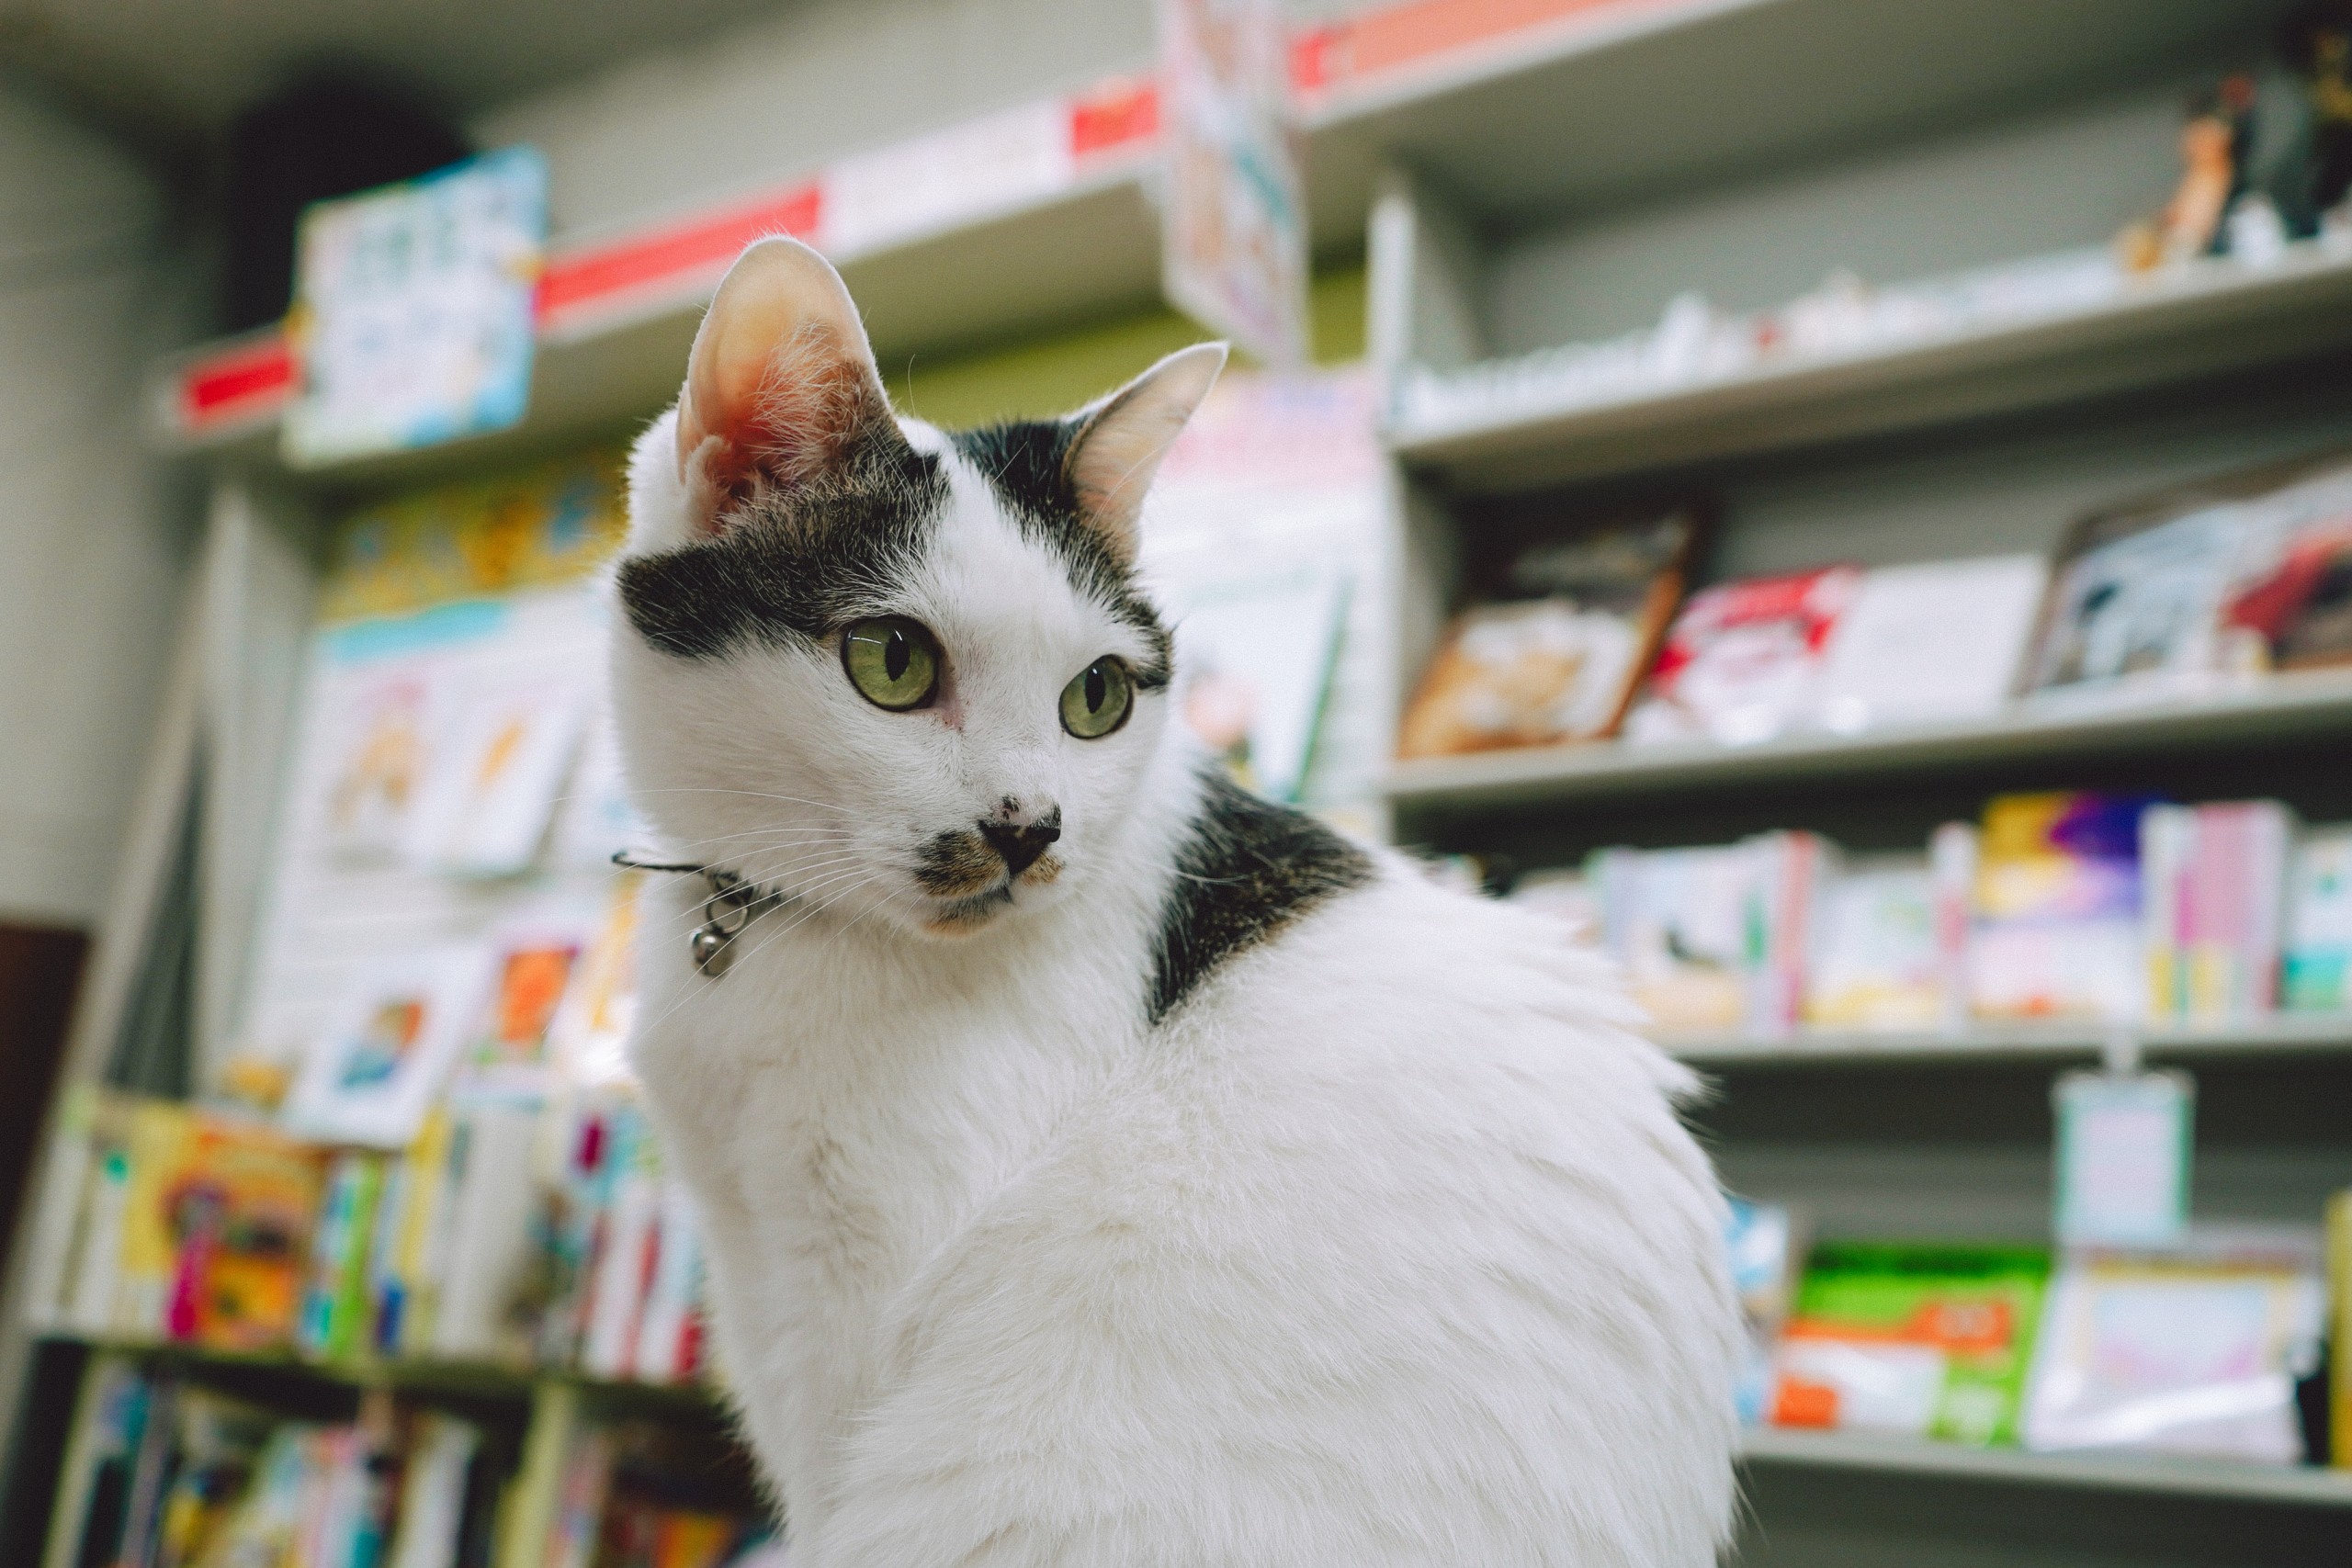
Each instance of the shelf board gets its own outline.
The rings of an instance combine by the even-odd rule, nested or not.
[[[2257,1503],[2296,1504],[2352,1510],[2352,1472],[2304,1466],[2270,1466],[2220,1459],[2152,1453],[2032,1452],[2011,1449],[1980,1449],[1882,1435],[1767,1428],[1753,1428],[1743,1436],[1743,1457],[1748,1464],[1806,1466],[1871,1472]]]
[[[2252,742],[2268,745],[2352,733],[2352,676],[2336,671],[2273,675],[2251,685],[2196,695],[2139,695],[2101,705],[2017,704],[1988,721],[1892,727],[1854,736],[1804,734],[1739,748],[1700,742],[1637,746],[1618,742],[1499,750],[1397,762],[1383,783],[1391,807],[1408,818],[1463,817],[1497,809],[1589,804],[1675,792],[1721,791],[1815,780],[1859,780],[1920,773],[1963,773],[2014,761],[2072,761],[2209,750]]]
[[[2127,1033],[2149,1058],[2200,1058],[2352,1053],[2352,1014],[2278,1015],[2226,1025],[2104,1026],[2096,1022],[2007,1026],[1973,1026],[1959,1032],[1804,1030],[1781,1040],[1734,1035],[1661,1034],[1658,1041],[1675,1056],[1695,1066],[1721,1069],[1787,1066],[1881,1066],[1919,1062],[2035,1063],[2098,1059],[2109,1037]]]
[[[2072,0],[2061,6],[2036,0],[1426,0],[1419,6],[1387,7],[1333,28],[1333,52],[1384,63],[1321,88],[1303,83],[1314,198],[1329,202],[1351,193],[1346,175],[1380,158],[1402,163],[1445,188],[1476,220],[1501,224],[1609,203],[1934,131],[1987,112],[2016,113],[2219,52],[2260,45],[2286,0]]]
[[[2062,313],[1919,340],[1876,351],[1768,359],[1731,376],[1600,404],[1575,404],[1532,395],[1521,407],[1391,428],[1388,445],[1406,462],[1467,490],[1499,489],[1662,468],[1994,414],[2015,413],[2118,390],[2172,383],[2352,345],[2352,258],[2307,243],[2262,270],[2227,260],[2201,261],[2133,281],[2107,301]]]
[[[377,1388],[500,1399],[525,1399],[543,1384],[561,1383],[633,1403],[716,1409],[724,1396],[700,1382],[663,1383],[601,1378],[573,1371],[535,1368],[492,1361],[416,1358],[318,1360],[282,1350],[241,1351],[186,1343],[42,1331],[47,1337],[73,1340],[100,1350],[164,1363],[236,1369],[283,1374],[361,1389]]]

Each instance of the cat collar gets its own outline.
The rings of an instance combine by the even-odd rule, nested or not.
[[[616,865],[651,872],[700,874],[709,890],[702,907],[703,921],[689,936],[690,952],[696,972],[714,979],[722,978],[733,963],[735,941],[752,920],[784,902],[785,895],[747,883],[740,874],[723,867],[687,863],[657,863],[639,859],[625,850],[611,856]]]

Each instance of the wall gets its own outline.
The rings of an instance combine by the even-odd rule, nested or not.
[[[173,631],[188,542],[138,428],[140,378],[176,313],[165,265],[165,208],[159,186],[128,153],[0,76],[0,921],[88,926],[103,908],[152,726],[162,667]]]

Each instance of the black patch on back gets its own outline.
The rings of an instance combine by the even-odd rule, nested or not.
[[[1099,532],[1083,521],[1066,464],[1076,426],[1064,421],[1014,421],[951,434],[950,439],[983,475],[1025,536],[1059,556],[1076,590],[1146,637],[1155,652],[1146,665],[1132,671],[1138,685],[1151,690],[1168,685],[1171,673],[1170,637],[1155,609],[1138,591],[1131,570],[1119,559]]]
[[[632,626],[654,646],[678,657],[710,659],[745,642],[822,642],[860,614],[873,610],[917,563],[944,508],[949,491],[937,457],[917,452],[893,429],[863,441],[838,474],[789,488],[763,484],[729,507],[718,538],[627,561],[617,574],[621,600]]]
[[[1149,1021],[1158,1024],[1227,958],[1267,940],[1332,897],[1371,882],[1374,864],[1365,853],[1304,813],[1250,795],[1218,771],[1204,774],[1206,790],[1191,835],[1177,856],[1175,878],[1161,913],[1148,1011]]]

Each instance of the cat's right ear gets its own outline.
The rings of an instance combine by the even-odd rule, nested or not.
[[[727,274],[696,333],[675,419],[674,449],[691,526],[707,537],[717,533],[728,504],[762,482],[788,489],[843,467],[863,439],[897,429],[855,306],[836,270],[812,248],[787,237],[762,241],[746,249]]]

